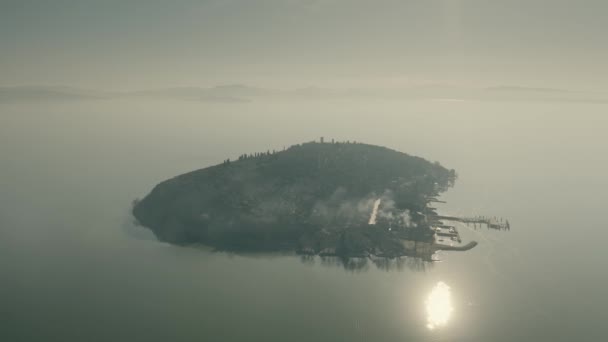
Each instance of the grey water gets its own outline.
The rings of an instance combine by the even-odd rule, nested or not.
[[[507,102],[409,100],[369,100],[257,101],[246,103],[214,104],[182,101],[139,102],[132,100],[0,104],[0,341],[583,341],[604,340],[608,301],[606,194],[608,187],[608,105],[599,103]],[[158,242],[144,228],[133,226],[129,211],[132,199],[144,196],[158,182],[181,173],[212,165],[245,152],[264,151],[324,137],[382,145],[439,162],[460,174],[455,187],[441,197],[448,203],[437,205],[440,213],[508,217],[512,228],[509,232],[459,227],[464,241],[475,240],[480,244],[469,252],[442,252],[439,261],[429,265],[406,259],[388,270],[370,263],[350,269],[326,260],[274,255],[233,255],[200,248],[177,247]],[[433,292],[441,281],[450,291],[433,305]],[[443,324],[429,326],[433,315],[445,316]]]

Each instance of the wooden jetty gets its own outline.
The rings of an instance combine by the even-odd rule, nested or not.
[[[472,217],[462,217],[448,216],[438,215],[433,218],[440,220],[445,220],[450,221],[461,222],[467,224],[480,225],[486,225],[487,228],[501,230],[510,230],[510,224],[508,220],[504,220],[501,218],[480,216]]]

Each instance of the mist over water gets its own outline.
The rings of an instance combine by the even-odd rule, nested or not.
[[[542,341],[602,340],[608,303],[604,284],[608,283],[604,210],[608,178],[606,103],[507,102],[355,99],[336,99],[324,101],[265,100],[242,103],[203,103],[192,101],[145,101],[109,100],[32,104],[0,103],[0,302],[0,341],[132,340],[173,341],[307,341],[311,340],[392,341],[415,340],[510,341],[519,340]],[[182,248],[158,242],[145,229],[133,226],[129,212],[132,199],[145,196],[159,181],[247,153],[272,150],[322,137],[381,145],[441,163],[460,174],[456,186],[441,197],[448,202],[437,206],[440,213],[471,215],[481,214],[508,218],[512,226],[510,233],[459,227],[464,240],[477,240],[480,244],[469,252],[441,252],[441,261],[430,266],[378,267],[369,261],[367,267],[346,269],[314,257],[303,262],[299,256],[257,255],[240,256],[213,252],[205,248]],[[446,290],[438,292],[432,310],[442,322],[430,330],[427,303],[437,285],[448,289],[449,307],[443,306]]]

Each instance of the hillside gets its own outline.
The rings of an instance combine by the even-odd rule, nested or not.
[[[357,143],[320,143],[312,142],[293,146],[283,151],[269,151],[239,157],[237,161],[230,161],[181,175],[160,183],[143,199],[135,203],[133,213],[139,223],[151,229],[160,240],[178,244],[204,243],[221,249],[240,250],[296,250],[310,254],[322,253],[344,255],[385,254],[396,255],[400,254],[401,238],[429,240],[429,231],[420,213],[426,206],[427,201],[454,184],[456,173],[436,163],[383,147]],[[368,225],[374,202],[379,199],[383,200],[376,225]]]

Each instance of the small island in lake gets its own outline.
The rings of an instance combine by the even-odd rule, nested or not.
[[[445,224],[440,220],[462,219],[439,216],[429,205],[438,195],[454,185],[457,175],[453,169],[447,169],[440,164],[383,147],[353,142],[321,141],[294,145],[281,151],[269,151],[242,155],[236,160],[226,160],[221,164],[180,175],[160,183],[143,199],[134,201],[133,213],[138,223],[152,230],[159,240],[181,245],[204,244],[220,250],[239,251],[295,251],[302,254],[348,257],[385,257],[416,256],[428,259],[438,249],[466,250],[475,246],[475,242],[460,246],[440,241],[461,241],[456,228]]]

